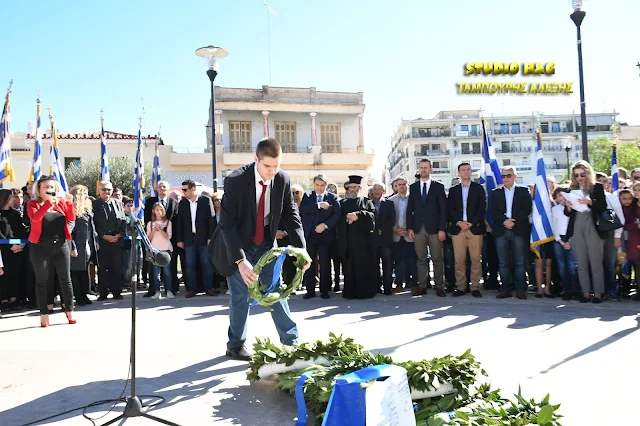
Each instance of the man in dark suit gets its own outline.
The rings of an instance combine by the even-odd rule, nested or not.
[[[528,249],[530,234],[529,216],[532,210],[532,201],[528,188],[515,185],[517,174],[515,167],[511,166],[506,166],[502,168],[501,174],[504,186],[493,191],[491,195],[491,214],[493,222],[492,233],[495,239],[498,256],[501,282],[500,292],[496,298],[505,298],[512,297],[512,291],[515,287],[517,299],[526,299],[525,274],[525,261],[528,257]],[[511,258],[513,265],[513,275],[510,265]]]
[[[210,258],[207,253],[207,246],[214,231],[215,214],[212,199],[207,196],[199,195],[194,180],[185,180],[182,184],[182,189],[184,196],[178,207],[177,230],[177,246],[185,250],[187,277],[187,293],[186,298],[194,297],[197,292],[197,259],[200,259],[203,275],[205,293],[210,296],[217,296],[213,289],[213,269]]]
[[[114,187],[107,181],[102,181],[99,185],[100,197],[93,202],[93,208],[95,228],[99,239],[98,262],[98,278],[99,296],[98,301],[106,300],[110,288],[114,299],[118,300],[122,299],[121,292],[122,270],[122,252],[124,245],[124,237],[126,233],[126,221],[123,202],[110,197]]]
[[[486,197],[484,189],[481,184],[471,181],[472,168],[469,163],[463,162],[458,167],[458,172],[461,182],[450,188],[448,198],[449,232],[452,236],[455,263],[456,289],[453,294],[454,297],[465,295],[468,283],[466,270],[467,256],[468,251],[471,261],[471,287],[472,295],[478,298],[483,296],[479,290],[482,271],[481,259],[483,236],[485,229],[484,217],[486,212]]]
[[[446,224],[447,220],[446,203],[446,198],[443,184],[431,179],[431,162],[427,159],[422,159],[419,164],[420,179],[410,186],[407,214],[408,231],[410,239],[415,241],[419,287],[414,287],[412,291],[413,295],[426,294],[429,273],[428,254],[430,254],[433,262],[434,272],[434,280],[437,296],[442,297],[446,296],[444,285],[444,266],[443,243],[446,239]]]
[[[157,196],[150,196],[145,200],[144,215],[144,223],[151,223],[153,206],[158,202],[162,204],[165,209],[167,220],[171,222],[173,230],[177,230],[178,216],[177,217],[178,205],[178,200],[168,197],[169,185],[167,181],[160,181],[157,185]],[[177,250],[177,232],[172,232],[171,243],[174,248],[171,261],[172,271],[172,291],[175,295],[179,287],[179,283],[177,277],[177,261],[178,257]],[[153,267],[148,261],[144,261],[142,273],[145,280],[149,284],[148,291],[143,297],[152,297],[155,293],[155,289],[154,282],[152,278],[153,271]]]
[[[314,177],[314,190],[304,194],[299,208],[308,252],[313,261],[312,266],[305,274],[306,294],[303,299],[315,298],[315,287],[316,281],[313,273],[316,269],[315,260],[318,254],[320,267],[319,273],[320,277],[320,291],[322,299],[330,299],[329,292],[331,288],[331,262],[329,250],[330,245],[335,236],[334,230],[341,216],[340,206],[336,195],[325,191],[328,181],[326,175],[320,174]]]
[[[392,295],[393,293],[391,289],[392,281],[393,259],[392,255],[393,237],[393,232],[396,216],[394,202],[384,198],[385,186],[379,182],[375,182],[372,188],[373,202],[375,209],[375,228],[372,237],[372,242],[374,250],[374,259],[378,265],[382,260],[382,277],[383,291],[385,295]]]
[[[248,288],[258,277],[252,266],[273,247],[281,217],[293,246],[305,248],[305,240],[299,214],[293,203],[289,174],[279,169],[282,151],[279,143],[274,138],[264,138],[257,145],[254,163],[249,164],[234,171],[224,179],[225,192],[222,200],[220,221],[209,248],[209,252],[218,271],[227,278],[231,293],[229,310],[230,324],[228,332],[229,339],[226,354],[232,358],[247,361],[252,357],[245,345],[250,302],[248,296]],[[297,344],[298,333],[297,326],[291,318],[287,299],[273,304],[271,314],[282,343],[286,345]],[[263,268],[260,274],[260,281],[264,283],[272,283],[274,269],[273,262]],[[302,268],[305,272],[310,266],[309,262]]]

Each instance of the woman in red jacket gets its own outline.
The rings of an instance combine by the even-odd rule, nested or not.
[[[56,196],[56,181],[54,177],[45,175],[40,177],[36,183],[35,197],[27,203],[27,213],[31,221],[31,228],[29,240],[32,244],[30,248],[30,257],[36,277],[36,291],[40,314],[41,327],[49,327],[49,322],[47,302],[48,286],[53,284],[48,270],[52,267],[56,269],[63,302],[62,307],[66,314],[69,324],[76,324],[72,314],[73,306],[73,295],[72,282],[70,276],[70,250],[67,240],[71,240],[71,233],[67,224],[75,222],[75,213],[73,204]]]

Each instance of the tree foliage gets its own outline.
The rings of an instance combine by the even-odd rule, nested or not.
[[[606,173],[607,175],[611,174],[612,145],[613,141],[606,137],[600,137],[589,142],[589,152],[590,162],[595,171]],[[640,166],[640,144],[635,141],[628,141],[622,142],[618,141],[617,146],[617,161],[618,167],[624,167],[627,171]]]
[[[133,197],[133,181],[135,166],[135,159],[130,157],[109,157],[109,166],[110,180],[114,188],[120,188],[126,196]],[[74,163],[70,164],[66,171],[66,176],[71,186],[79,184],[86,186],[89,190],[89,194],[94,194],[99,177],[100,165],[100,158],[82,159],[79,167]],[[146,194],[150,194],[151,182],[151,165],[148,163],[144,163],[144,173]]]

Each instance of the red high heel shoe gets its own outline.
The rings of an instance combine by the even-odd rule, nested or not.
[[[76,324],[77,322],[77,320],[75,319],[68,319],[69,324]]]

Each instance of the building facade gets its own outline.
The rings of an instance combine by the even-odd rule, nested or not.
[[[433,119],[403,120],[394,134],[385,172],[385,179],[388,183],[401,174],[413,178],[421,159],[426,158],[430,160],[433,168],[432,177],[450,188],[452,178],[457,177],[457,166],[462,162],[471,163],[476,179],[482,165],[482,130],[481,111],[477,110],[440,111]],[[536,115],[516,116],[485,117],[486,132],[490,135],[500,166],[511,165],[517,169],[519,185],[533,183],[536,175]],[[580,115],[572,114],[540,115],[540,123],[547,176],[552,176],[559,181],[566,178],[569,165],[582,157]],[[612,137],[611,129],[618,113],[607,113],[587,114],[588,140],[603,136]]]
[[[292,181],[308,186],[315,174],[322,173],[341,187],[349,175],[356,174],[364,177],[363,184],[372,182],[373,151],[365,149],[363,132],[364,106],[362,93],[330,92],[318,91],[314,88],[288,88],[263,86],[262,89],[216,87],[215,111],[217,168],[219,181],[223,182],[226,175],[235,169],[253,161],[256,147],[260,140],[266,137],[273,137],[281,143],[283,151],[281,166],[291,175]],[[212,140],[209,133],[207,140]]]

